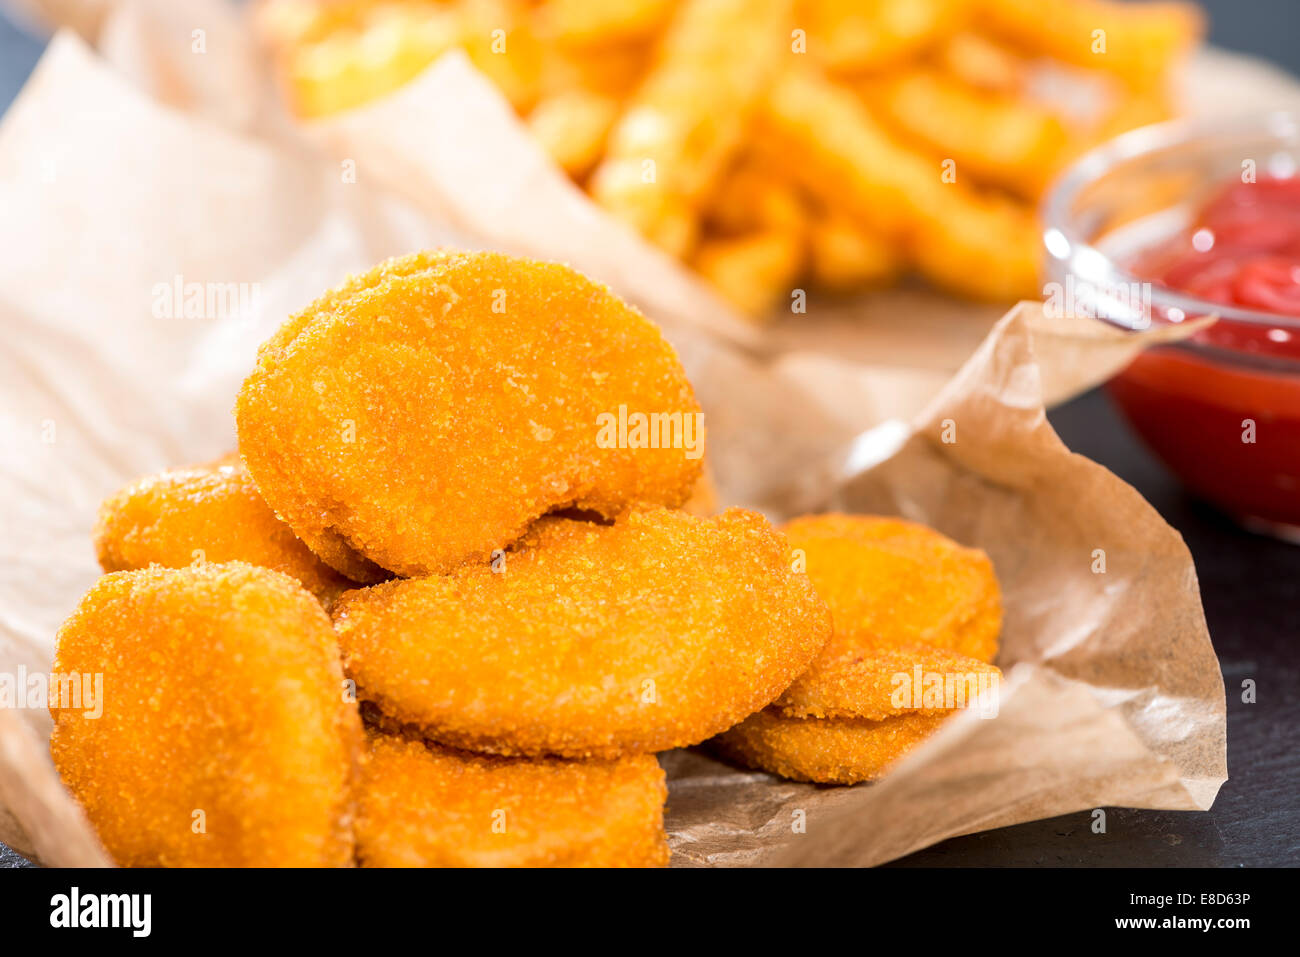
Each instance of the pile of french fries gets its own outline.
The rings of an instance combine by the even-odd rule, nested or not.
[[[965,298],[1002,302],[1039,295],[1036,202],[1055,174],[1079,153],[1115,134],[1171,115],[1170,77],[1203,35],[1203,20],[1196,6],[1180,2],[1125,3],[1114,0],[396,0],[262,0],[254,14],[297,115],[314,119],[363,104],[409,81],[441,54],[458,46],[498,86],[556,162],[604,208],[698,271],[743,312],[760,319],[787,307],[805,286],[847,295],[912,273]]]

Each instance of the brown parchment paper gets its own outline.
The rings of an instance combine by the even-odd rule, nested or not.
[[[246,89],[263,89],[264,77],[227,87],[204,71],[244,69],[247,38],[234,28],[219,59],[187,54],[191,27],[176,12],[151,18],[152,3],[113,5],[86,32],[106,57],[70,33],[57,37],[0,130],[0,325],[11,348],[0,353],[0,528],[0,671],[49,668],[54,631],[98,573],[89,538],[99,500],[134,475],[219,454],[234,443],[229,407],[257,346],[285,316],[343,277],[383,257],[437,244],[499,248],[571,261],[634,300],[666,329],[695,383],[709,422],[709,457],[723,503],[760,507],[777,519],[819,506],[892,513],[923,521],[992,555],[1006,591],[1008,616],[1000,665],[1009,672],[996,721],[963,714],[877,785],[815,789],[729,768],[692,751],[664,756],[672,778],[668,822],[676,864],[874,864],[957,833],[1105,804],[1192,809],[1208,807],[1225,776],[1223,689],[1201,610],[1193,566],[1181,539],[1128,486],[1060,445],[1043,416],[1043,397],[1058,401],[1106,377],[1144,344],[1022,304],[1003,318],[967,315],[958,356],[950,341],[957,307],[914,289],[889,294],[899,306],[850,327],[852,303],[827,323],[845,331],[823,339],[813,315],[805,337],[753,330],[679,267],[603,216],[539,154],[496,93],[459,55],[449,55],[395,96],[306,131],[296,131]],[[0,840],[55,866],[106,862],[47,759],[48,715],[41,709],[0,710]],[[240,315],[200,319],[155,316],[156,288],[179,277],[185,282],[251,284],[257,295]],[[231,23],[224,4],[167,5]],[[956,443],[938,439],[945,419],[956,424]],[[806,831],[791,829],[792,811],[805,811]],[[1106,552],[1106,573],[1093,574],[1097,549]],[[359,175],[339,175],[349,159]]]

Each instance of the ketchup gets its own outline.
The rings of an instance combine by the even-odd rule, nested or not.
[[[1300,329],[1284,321],[1276,325],[1223,318],[1190,341],[1215,348],[1213,353],[1173,344],[1143,352],[1107,388],[1146,443],[1198,494],[1251,524],[1259,523],[1300,542]],[[1138,278],[1209,302],[1296,319],[1300,314],[1300,178],[1264,178],[1255,183],[1230,182],[1213,195],[1188,229],[1166,242],[1138,254],[1128,266]],[[1156,314],[1155,319],[1193,318]]]
[[[1214,302],[1289,316],[1300,316],[1300,178],[1268,178],[1255,183],[1234,183],[1222,189],[1202,210],[1193,226],[1175,239],[1140,256],[1131,266],[1139,278],[1150,279],[1168,288]]]

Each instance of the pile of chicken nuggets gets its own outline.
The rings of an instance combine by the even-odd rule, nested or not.
[[[699,744],[740,763],[798,780],[847,784],[873,779],[955,713],[951,702],[898,696],[898,675],[993,676],[1001,618],[999,587],[988,558],[911,522],[866,516],[816,515],[777,528],[744,508],[701,515],[703,459],[675,428],[701,411],[677,356],[650,320],[569,267],[489,253],[435,251],[390,261],[352,279],[288,320],[262,348],[235,404],[239,454],[136,481],[103,503],[95,543],[104,572],[59,632],[54,672],[104,674],[100,708],[52,706],[51,752],[60,774],[119,865],[154,866],[663,866],[670,859],[663,821],[667,787],[655,753]],[[679,425],[648,435],[598,427],[612,414]]]

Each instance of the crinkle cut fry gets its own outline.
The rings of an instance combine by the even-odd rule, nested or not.
[[[790,0],[684,0],[663,38],[656,61],[610,135],[606,157],[593,174],[590,187],[594,200],[674,255],[683,256],[693,246],[699,230],[699,202],[740,148],[751,115],[785,48],[784,25],[790,17]]]

